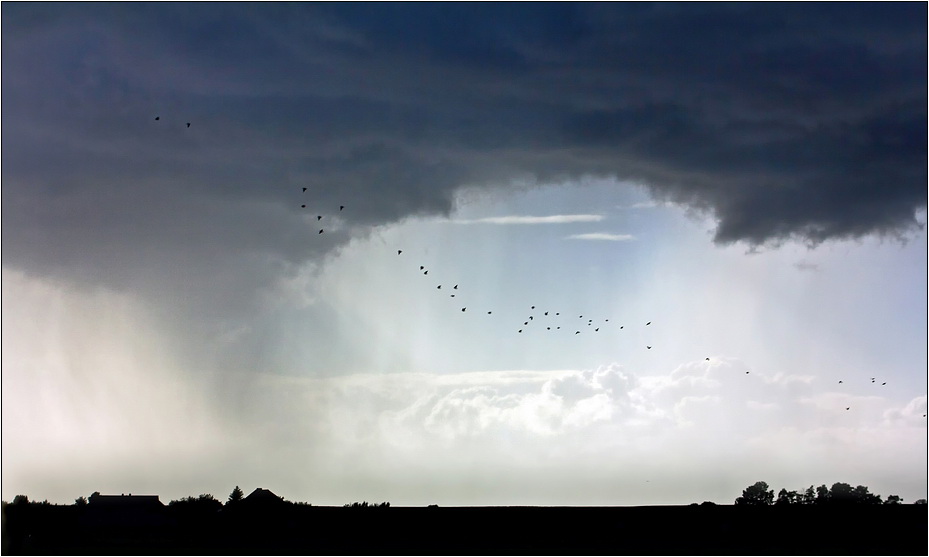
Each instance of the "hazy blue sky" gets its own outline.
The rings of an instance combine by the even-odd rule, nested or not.
[[[790,489],[841,481],[911,501],[927,497],[927,5],[923,4],[535,4],[3,3],[2,27],[2,495],[65,502],[94,491],[160,494],[166,500],[207,492],[224,499],[235,485],[268,488],[289,499],[321,504],[390,500],[393,505],[603,505],[729,503],[755,480]]]

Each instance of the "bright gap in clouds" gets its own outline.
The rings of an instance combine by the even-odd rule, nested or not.
[[[709,242],[713,222],[691,218],[673,206],[648,204],[643,189],[606,180],[530,188],[507,194],[466,189],[450,218],[415,218],[360,235],[320,266],[283,279],[248,329],[224,328],[215,340],[217,353],[248,340],[262,356],[256,369],[193,369],[171,349],[175,340],[131,298],[103,291],[91,297],[4,271],[4,500],[8,489],[64,503],[95,490],[155,492],[165,500],[208,491],[221,498],[235,485],[269,488],[289,499],[337,505],[356,500],[388,500],[397,505],[604,505],[729,503],[757,479],[792,490],[841,480],[910,501],[926,496],[926,233],[904,245],[878,241],[826,244],[813,251],[792,244],[750,255],[740,246],[718,247]],[[13,328],[49,298],[61,300],[41,313],[58,327],[55,334]],[[532,226],[499,226],[498,216],[597,215],[599,219],[534,222]],[[636,241],[574,241],[569,237],[593,234],[631,235]],[[51,462],[73,459],[82,465],[63,472],[34,466],[36,459]],[[82,326],[87,322],[106,324],[92,333]],[[141,471],[117,474],[119,467]]]

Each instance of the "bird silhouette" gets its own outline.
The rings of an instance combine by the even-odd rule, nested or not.
[[[340,206],[340,211],[341,211],[345,208],[344,206]]]
[[[522,333],[523,332],[520,328],[520,330],[518,330],[518,333]]]
[[[493,313],[490,311],[487,312],[488,316],[489,315]]]
[[[317,216],[318,221],[321,220],[322,216],[320,215]]]
[[[191,125],[191,123],[189,122],[188,123],[187,121],[186,126],[188,129]]]
[[[318,233],[318,234],[322,234],[323,233],[323,229],[320,229]]]
[[[620,328],[622,331],[623,327],[623,326],[621,326]]]
[[[423,270],[424,268],[425,267],[421,265],[420,268],[420,270]]]
[[[460,310],[463,312],[464,312],[466,311],[466,307],[464,307]]]
[[[535,309],[535,308],[534,304],[530,309]]]
[[[528,325],[528,321],[526,321],[525,323],[524,321],[524,326]]]
[[[646,326],[650,325],[651,322],[650,321],[646,323]]]
[[[451,294],[450,297],[455,297],[455,294]]]
[[[458,289],[458,285],[457,284],[452,288],[456,290]]]
[[[301,208],[306,208],[306,206],[307,205],[303,204],[302,203]]]
[[[307,190],[306,186],[305,188],[304,186],[302,189],[303,192],[306,192]]]
[[[850,407],[846,407],[847,412],[849,409],[850,411]]]
[[[559,311],[558,313],[557,311],[555,315],[557,316],[560,315]]]
[[[595,332],[598,332],[599,331],[599,327],[597,328],[595,328]]]
[[[551,330],[551,327],[548,327],[545,329],[550,330]]]
[[[709,361],[711,359],[708,357],[704,359],[707,360],[705,361]]]
[[[748,374],[751,372],[747,371],[744,373]]]
[[[529,319],[530,321],[533,320],[533,316],[529,316]]]
[[[576,331],[575,335],[576,334],[579,334],[580,332],[581,331]]]
[[[399,256],[402,252],[402,250],[398,250],[397,252]]]
[[[841,384],[844,382],[841,380],[839,380],[838,383]]]
[[[544,312],[544,315],[547,316],[549,312],[545,311],[547,312]]]
[[[428,274],[428,270],[425,270],[424,273],[424,275],[427,275]]]
[[[441,285],[439,285],[438,284],[437,289],[441,289]]]
[[[886,382],[883,382],[882,385],[886,385]]]
[[[560,330],[560,326],[558,326],[557,325],[556,330]]]
[[[160,120],[160,116],[156,116],[155,119],[156,121]]]
[[[647,346],[647,349],[651,350],[649,349],[653,348],[651,346]]]

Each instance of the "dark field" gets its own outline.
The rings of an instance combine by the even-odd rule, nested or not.
[[[711,554],[752,555],[926,555],[929,518],[926,506],[909,504],[842,507],[809,505],[784,507],[708,506],[638,507],[456,507],[443,508],[399,507],[358,509],[335,507],[292,506],[285,508],[227,510],[194,516],[181,516],[165,507],[145,513],[102,513],[86,507],[50,506],[5,507],[3,526],[3,554],[286,554],[367,555],[390,554],[427,555],[455,554],[676,555]]]

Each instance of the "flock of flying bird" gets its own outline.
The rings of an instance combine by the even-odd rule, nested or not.
[[[596,320],[588,316],[586,320],[583,314],[578,314],[579,324],[574,326],[570,326],[566,315],[562,318],[562,312],[539,308],[535,305],[531,305],[528,312],[520,318],[521,323],[514,326],[517,334],[528,333],[531,327],[544,328],[545,331],[553,332],[573,330],[573,335],[581,335],[582,331],[595,333],[600,332],[601,328],[607,327],[610,322],[610,318],[600,318]],[[449,293],[449,298],[456,298],[462,291],[457,283],[452,285],[445,283],[445,292]],[[429,277],[429,269],[424,265],[419,265],[419,271],[424,277]],[[436,284],[435,291],[441,292],[444,284]],[[468,305],[460,307],[460,312],[464,313],[468,311]],[[316,215],[317,222],[321,222],[325,215]],[[397,256],[403,256],[403,249],[396,249]],[[481,314],[486,311],[486,315],[493,315],[493,310],[482,310]],[[308,187],[302,187],[302,193],[307,194]],[[301,203],[301,209],[307,209],[307,203]],[[654,346],[646,344],[645,348],[650,351]],[[340,212],[345,209],[345,205],[339,205]],[[324,229],[320,228],[317,234],[324,234]],[[652,321],[647,321],[644,326],[650,326]],[[624,326],[620,324],[619,329],[623,330]],[[705,360],[710,361],[709,356]]]
[[[591,317],[584,321],[584,315],[578,315],[582,325],[578,327],[568,327],[564,321],[556,318],[561,317],[561,312],[555,312],[548,310],[537,309],[536,305],[530,305],[528,316],[524,316],[521,326],[517,324],[517,333],[521,334],[528,331],[530,327],[536,326],[540,327],[544,325],[546,331],[561,331],[563,326],[559,323],[565,324],[566,330],[574,329],[574,335],[578,335],[586,328],[595,333],[600,331],[600,327],[604,327],[611,321],[607,318],[595,322]],[[446,292],[451,291],[449,298],[455,298],[459,292],[459,284],[455,283],[450,289],[446,287]],[[423,276],[428,276],[429,270],[423,265],[419,265],[419,270]],[[443,284],[437,284],[435,290],[442,291]],[[403,249],[397,249],[397,256],[403,255]],[[317,215],[317,222],[322,221],[323,215]],[[463,306],[460,311],[465,313],[469,307]],[[871,384],[876,383],[876,378],[871,376]],[[345,209],[345,205],[339,205],[340,212]],[[652,350],[652,345],[646,345],[646,350]],[[322,234],[325,230],[320,228],[317,234]],[[492,315],[492,310],[487,310],[486,315]],[[650,326],[652,321],[647,321],[644,326]],[[301,192],[306,193],[308,188],[303,187]],[[300,208],[306,209],[307,205],[303,203]],[[842,384],[845,382],[839,379],[838,384]],[[706,357],[704,361],[710,361],[710,357]],[[886,386],[887,382],[882,382],[881,386]],[[624,326],[620,324],[619,329],[623,330]],[[850,411],[850,407],[846,407],[846,411]],[[745,371],[746,376],[751,371]],[[924,413],[923,418],[928,417]]]
[[[517,327],[517,333],[521,334],[528,331],[529,327],[536,326],[541,327],[544,322],[546,331],[557,331],[562,330],[562,325],[557,323],[565,323],[555,318],[561,317],[561,312],[557,312],[537,310],[537,306],[533,305],[529,308],[531,313],[525,316],[521,326]],[[593,327],[592,332],[596,333],[610,321],[608,318],[602,320],[602,324],[598,319],[596,328],[594,319],[589,318],[584,322],[584,315],[579,315],[578,319],[587,327]],[[450,298],[455,298],[459,290],[459,284],[455,284],[451,289]],[[419,269],[425,277],[430,271],[420,264]],[[586,328],[582,326],[574,331],[574,335],[578,335]],[[467,306],[462,306],[460,312],[467,312]],[[322,221],[323,215],[317,215],[317,222]],[[443,285],[438,283],[435,290],[441,290]],[[871,376],[871,383],[876,384],[876,378]],[[397,249],[398,257],[403,253],[402,249]],[[345,205],[339,205],[340,212],[345,209]],[[324,234],[324,229],[320,228],[317,234]],[[308,187],[303,187],[302,192],[306,194]],[[186,121],[186,128],[190,128],[191,123]],[[306,209],[307,205],[303,203],[300,208]],[[156,116],[154,121],[160,121],[160,116]],[[652,345],[646,345],[646,349],[651,350]],[[651,321],[645,323],[645,327],[651,325]],[[492,311],[488,310],[486,315],[492,315]],[[839,380],[837,384],[843,384],[844,380]],[[887,382],[882,382],[881,386],[886,386]],[[573,328],[565,326],[567,331]],[[710,357],[706,357],[705,361],[710,361]],[[621,324],[619,330],[625,329]],[[850,407],[846,407],[846,411],[850,411]],[[924,413],[923,418],[928,417]],[[538,321],[535,316],[539,315]],[[746,370],[746,374],[751,373]]]

